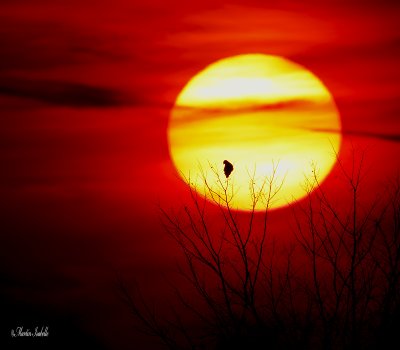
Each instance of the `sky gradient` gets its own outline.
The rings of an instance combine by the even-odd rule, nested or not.
[[[0,5],[0,191],[1,228],[0,239],[1,299],[7,311],[1,322],[2,341],[10,342],[9,331],[22,323],[48,323],[51,331],[62,337],[70,332],[72,338],[107,349],[127,349],[143,339],[133,333],[127,312],[115,293],[115,270],[127,277],[143,278],[157,286],[159,276],[173,268],[175,250],[169,244],[158,219],[158,204],[166,208],[177,207],[187,190],[173,167],[168,151],[167,130],[169,115],[178,94],[191,77],[211,63],[222,58],[245,53],[260,53],[283,56],[309,69],[327,86],[335,100],[341,117],[344,143],[340,155],[345,165],[351,164],[352,147],[366,151],[369,187],[374,194],[381,181],[398,174],[400,143],[400,69],[400,32],[398,24],[399,4],[379,1],[308,1],[299,3],[287,1],[211,1],[191,2],[150,0],[146,1],[34,1],[3,1]],[[285,210],[274,213],[274,227],[284,232]]]

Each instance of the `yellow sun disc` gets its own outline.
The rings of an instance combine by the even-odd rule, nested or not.
[[[184,180],[195,188],[201,194],[210,196],[210,187],[215,193],[214,200],[218,200],[224,188],[233,189],[233,198],[230,204],[231,208],[242,210],[251,210],[253,201],[252,188],[257,192],[261,189],[266,193],[270,190],[269,183],[273,179],[272,191],[279,190],[270,203],[270,207],[275,208],[284,206],[307,195],[304,188],[305,179],[315,168],[317,178],[321,182],[326,178],[336,161],[335,153],[339,151],[341,140],[341,128],[339,115],[331,94],[319,79],[312,73],[303,67],[281,57],[259,54],[250,54],[225,58],[210,65],[193,77],[181,91],[171,112],[168,133],[170,153],[175,166]],[[231,162],[235,168],[227,180],[224,174],[223,160]],[[264,210],[267,196],[262,196],[256,201],[255,210]]]

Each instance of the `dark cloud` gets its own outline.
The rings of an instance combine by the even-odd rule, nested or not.
[[[366,137],[379,139],[387,141],[398,142],[400,142],[400,135],[398,134],[386,134],[369,132],[357,131],[346,131],[342,132],[344,135],[355,136]]]
[[[97,87],[80,83],[63,81],[41,80],[34,80],[15,78],[3,79],[0,82],[0,94],[16,97],[37,100],[48,104],[75,107],[109,107],[129,104],[128,99],[123,97],[119,92],[109,88]]]
[[[400,134],[378,133],[365,131],[347,130],[340,131],[342,135],[349,136],[372,138],[395,142],[400,142]],[[329,129],[313,128],[315,129],[311,129],[311,131],[320,132],[335,133],[339,133],[339,131],[333,129]]]
[[[227,115],[232,116],[236,115],[240,116],[243,114],[250,113],[286,110],[315,110],[318,108],[322,109],[325,108],[329,108],[329,106],[309,100],[290,100],[286,101],[282,101],[274,103],[264,104],[257,105],[257,104],[242,107],[241,105],[235,108],[229,105],[225,108],[212,107],[208,108],[194,107],[182,105],[177,107],[177,111],[180,111],[186,113],[184,119],[179,119],[175,122],[185,124],[200,121],[210,118],[223,117]]]

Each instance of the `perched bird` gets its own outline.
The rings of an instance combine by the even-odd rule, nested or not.
[[[224,173],[226,177],[227,179],[233,170],[234,169],[232,164],[229,161],[225,160],[223,162],[224,166],[225,164],[224,169]]]

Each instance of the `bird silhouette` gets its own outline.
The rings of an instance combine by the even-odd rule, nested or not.
[[[234,168],[233,166],[229,161],[225,160],[223,162],[224,166],[225,164],[224,169],[224,173],[226,177],[227,179],[231,173],[232,172]]]

